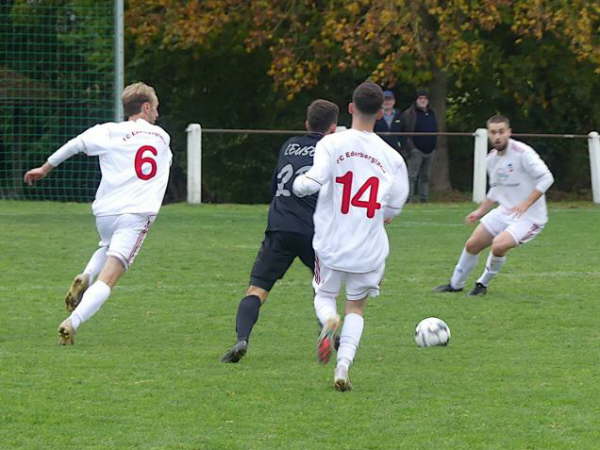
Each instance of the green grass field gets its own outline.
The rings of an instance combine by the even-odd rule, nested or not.
[[[237,366],[219,363],[220,356],[235,341],[234,320],[265,225],[267,206],[207,205],[196,207],[178,204],[164,207],[137,260],[100,312],[80,328],[75,347],[58,347],[55,328],[66,316],[62,298],[73,276],[82,270],[98,241],[88,204],[4,202],[0,205],[0,448],[302,449],[599,449],[600,382],[600,301],[599,208],[588,204],[551,204],[549,225],[536,240],[513,252],[485,298],[469,298],[462,294],[433,294],[430,289],[447,280],[471,228],[462,224],[462,217],[473,208],[470,204],[410,206],[388,229],[392,246],[381,296],[369,303],[363,337],[351,374],[355,390],[342,394],[332,389],[333,362],[325,368],[316,363],[313,349],[317,334],[309,272],[298,262],[274,289],[255,327],[248,354]],[[414,325],[421,319],[431,315],[443,318],[452,330],[449,347],[418,349],[413,341]],[[475,274],[479,274],[486,257],[481,257]]]

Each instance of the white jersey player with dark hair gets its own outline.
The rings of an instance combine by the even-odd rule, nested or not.
[[[400,213],[408,194],[408,176],[403,158],[382,139],[373,132],[374,123],[382,111],[383,93],[380,87],[371,82],[364,82],[355,89],[349,110],[352,115],[352,128],[323,137],[316,146],[313,166],[307,173],[296,178],[293,185],[294,192],[298,197],[320,191],[314,217],[315,231],[313,242],[316,257],[313,284],[315,291],[314,305],[316,313],[323,327],[317,343],[317,356],[322,363],[328,363],[334,344],[335,332],[341,323],[337,311],[336,298],[343,283],[346,291],[345,315],[334,374],[334,385],[337,390],[346,391],[352,389],[348,374],[361,338],[364,325],[363,315],[368,296],[377,296],[389,250],[388,238],[383,225]]]
[[[69,157],[79,153],[99,157],[102,178],[92,208],[100,238],[99,248],[93,255],[82,273],[76,276],[65,298],[66,308],[72,314],[59,325],[59,344],[74,344],[74,336],[80,325],[96,313],[107,299],[118,280],[133,262],[161,206],[168,181],[172,155],[169,145],[170,137],[163,129],[154,124],[158,116],[158,99],[153,88],[141,82],[127,86],[123,91],[122,99],[127,121],[96,125],[69,141],[48,158],[46,163],[27,172],[23,180],[30,185],[44,177]]]
[[[542,231],[548,219],[544,192],[552,185],[554,178],[545,163],[533,149],[524,143],[511,138],[510,122],[505,116],[495,115],[487,121],[488,137],[493,148],[487,156],[487,169],[490,188],[485,199],[476,210],[466,216],[465,222],[471,224],[480,219],[480,223],[468,239],[457,263],[449,283],[435,288],[436,292],[458,292],[463,290],[469,275],[477,263],[479,254],[483,249],[492,246],[483,273],[469,293],[472,296],[485,295],[490,282],[505,263],[508,251],[535,238]],[[498,207],[487,213],[498,202]]]

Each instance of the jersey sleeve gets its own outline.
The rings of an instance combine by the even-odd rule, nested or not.
[[[299,176],[294,180],[293,187],[294,194],[300,197],[312,194],[320,190],[321,186],[327,183],[332,176],[332,168],[330,155],[327,146],[323,144],[322,140],[316,144],[313,165],[305,174]]]
[[[331,160],[329,150],[325,143],[321,140],[316,144],[313,165],[310,170],[305,175],[321,185],[326,184],[332,176]]]
[[[84,151],[84,147],[83,143],[79,137],[75,137],[67,142],[52,154],[48,159],[48,163],[54,167],[59,166],[63,162],[76,154]]]
[[[552,174],[544,162],[535,151],[531,150],[532,151],[526,151],[523,156],[522,163],[524,169],[536,182],[536,189],[544,194],[553,183],[554,179]]]
[[[105,151],[110,138],[110,134],[108,124],[100,124],[90,128],[79,135],[78,138],[83,142],[83,152],[89,156],[95,156],[99,155]]]
[[[384,212],[384,218],[388,219],[400,214],[401,211],[408,197],[409,185],[407,170],[406,165],[403,160],[400,160],[393,177],[392,184],[389,192],[388,199]]]

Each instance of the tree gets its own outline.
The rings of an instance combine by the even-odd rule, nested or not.
[[[526,48],[531,42],[564,49],[577,63],[590,65],[595,73],[600,73],[600,44],[597,32],[600,24],[600,6],[596,0],[577,0],[569,2],[552,0],[427,0],[416,2],[405,0],[257,0],[250,2],[244,0],[198,1],[152,0],[148,11],[148,1],[131,0],[128,18],[131,33],[140,45],[154,45],[162,49],[192,49],[208,52],[221,42],[223,29],[250,53],[265,48],[271,55],[268,73],[290,101],[300,93],[319,85],[324,78],[350,71],[362,78],[370,78],[384,85],[407,84],[414,87],[427,85],[432,93],[432,105],[439,115],[441,132],[446,130],[447,98],[465,96],[459,87],[476,78],[483,85],[489,81],[487,67],[482,63],[488,61],[487,52],[497,52],[493,77],[501,85],[507,77],[501,71],[512,69],[505,62],[524,62],[539,50],[535,46]],[[440,147],[434,169],[434,190],[450,190],[446,139],[440,139]],[[510,95],[517,105],[525,105],[532,99],[518,95]],[[516,48],[520,58],[511,58],[509,52]]]

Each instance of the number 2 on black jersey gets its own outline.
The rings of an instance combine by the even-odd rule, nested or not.
[[[276,197],[281,196],[287,197],[291,196],[291,185],[290,181],[294,175],[297,176],[301,175],[307,172],[312,166],[304,166],[300,168],[294,173],[294,169],[292,164],[287,164],[277,173],[277,189],[275,195]]]

